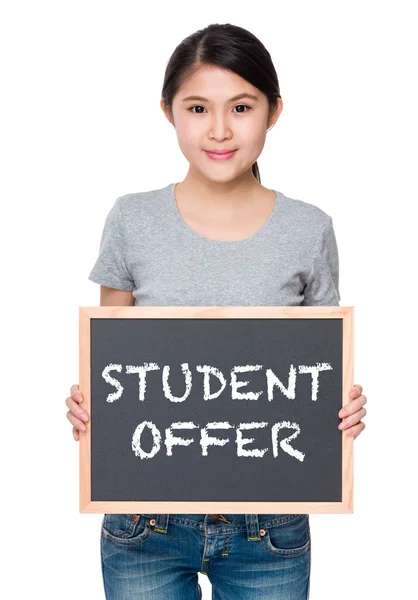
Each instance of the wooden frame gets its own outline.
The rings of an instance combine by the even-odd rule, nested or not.
[[[96,318],[217,318],[335,318],[342,319],[343,329],[343,396],[341,400],[341,407],[349,402],[348,394],[353,386],[353,333],[354,307],[328,306],[267,307],[263,306],[160,306],[156,307],[140,306],[117,306],[113,307],[79,307],[79,384],[83,397],[83,407],[90,415],[90,320]],[[85,432],[80,431],[80,464],[80,512],[89,513],[178,513],[183,514],[220,512],[225,514],[244,513],[273,514],[294,513],[353,513],[353,446],[354,438],[342,432],[342,502],[223,502],[119,501],[91,501],[91,438],[89,421]]]

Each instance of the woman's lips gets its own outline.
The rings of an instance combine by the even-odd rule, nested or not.
[[[236,150],[226,153],[216,153],[210,152],[205,150],[206,153],[211,159],[220,161],[224,160],[228,160],[230,158],[235,154]]]

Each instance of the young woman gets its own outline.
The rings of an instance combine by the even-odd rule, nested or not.
[[[244,29],[230,24],[213,24],[187,37],[175,50],[167,66],[162,92],[161,107],[177,134],[180,149],[190,164],[185,180],[154,190],[128,194],[118,198],[107,216],[101,240],[99,256],[88,278],[101,286],[101,305],[339,305],[338,253],[331,217],[318,207],[262,186],[256,160],[262,151],[268,131],[278,119],[283,107],[277,76],[268,51],[256,37]],[[213,585],[214,597],[220,600],[302,600],[309,597],[310,560],[311,548],[309,514],[216,514],[104,514],[101,532],[101,551],[104,587],[108,600],[190,600],[202,597],[197,573],[206,574]],[[350,403],[339,414],[345,434],[356,437],[364,428],[366,398],[357,384],[350,393]],[[76,441],[89,418],[80,405],[82,398],[78,385],[73,385],[66,402]]]

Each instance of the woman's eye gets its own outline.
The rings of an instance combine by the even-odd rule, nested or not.
[[[250,107],[246,105],[236,105],[238,106],[234,108],[243,107],[249,109],[250,109]],[[246,111],[238,111],[241,112],[248,112]]]
[[[199,105],[197,105],[190,107],[188,110],[192,112],[194,112],[193,109],[197,108],[205,110],[203,106]],[[235,108],[243,107],[247,109],[248,109],[252,108],[246,105],[237,105]],[[196,114],[200,114],[203,112],[199,110]],[[244,112],[248,112],[246,111],[241,111],[240,109],[239,113]]]
[[[192,107],[188,109],[189,111],[194,112],[193,109],[196,108],[205,108],[201,106],[192,106]]]

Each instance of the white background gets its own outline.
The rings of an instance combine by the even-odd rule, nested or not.
[[[78,448],[65,415],[70,385],[78,381],[78,306],[99,305],[99,286],[86,279],[97,256],[105,215],[119,195],[161,187],[185,177],[188,166],[178,147],[174,130],[158,106],[165,66],[176,45],[190,33],[213,22],[229,22],[250,29],[269,49],[278,73],[284,109],[258,160],[263,185],[319,206],[332,216],[339,249],[341,305],[355,306],[355,383],[361,383],[368,399],[365,431],[355,441],[355,511],[353,515],[311,515],[312,546],[311,600],[387,598],[412,598],[416,592],[416,447],[413,441],[417,428],[416,349],[417,140],[416,27],[412,2],[328,1],[236,3],[224,2],[45,2],[4,2],[0,13],[1,75],[1,207],[3,406],[2,436],[3,480],[1,526],[3,553],[0,593],[9,600],[38,596],[54,600],[103,598],[99,549],[101,516],[78,513]],[[200,574],[205,599],[210,598],[210,583]]]

